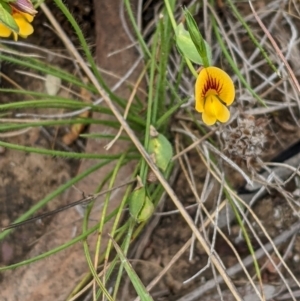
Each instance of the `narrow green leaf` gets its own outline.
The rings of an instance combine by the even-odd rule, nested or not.
[[[181,22],[176,28],[175,32],[176,34],[176,40],[177,46],[179,49],[182,55],[186,57],[193,62],[200,65],[204,65],[203,59],[202,58],[199,54],[196,47],[191,38],[190,33],[186,30],[185,30],[184,26]],[[204,42],[205,46],[209,64],[210,65],[212,64],[212,60],[211,51],[209,46],[205,40]]]
[[[8,5],[4,3],[0,3],[0,22],[11,30],[17,33],[19,32],[19,28],[17,24],[11,14],[11,9]]]
[[[154,206],[150,199],[146,196],[144,200],[144,203],[142,208],[138,216],[137,222],[140,223],[148,220],[152,215],[154,211]]]
[[[147,195],[147,192],[145,187],[144,186],[140,177],[137,177],[138,184],[134,191],[129,195],[129,210],[131,215],[137,223],[143,222],[149,219],[153,213],[154,211],[154,206],[153,204]]]
[[[137,221],[139,220],[139,216],[141,212],[145,202],[146,195],[146,191],[145,187],[141,187],[134,190],[129,197],[129,210],[132,217]]]
[[[205,45],[205,41],[202,36],[198,28],[198,26],[196,22],[190,12],[186,9],[184,9],[184,12],[186,20],[188,31],[193,42],[199,54],[202,59],[204,67],[208,67],[210,65],[209,62],[207,50]]]
[[[148,292],[140,279],[132,267],[130,263],[124,255],[121,249],[116,242],[112,239],[113,244],[128,275],[128,276],[138,295],[142,301],[153,301],[153,299]]]

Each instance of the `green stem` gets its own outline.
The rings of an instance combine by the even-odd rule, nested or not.
[[[96,282],[105,296],[109,301],[114,301],[107,290],[106,289],[103,283],[101,282],[96,270],[93,265],[89,250],[89,246],[86,239],[83,242],[85,256],[90,270],[93,276],[93,278]],[[84,231],[82,232],[86,232],[88,229],[88,214],[86,214],[84,219],[83,226]],[[90,208],[92,207],[91,205]]]
[[[137,25],[136,22],[135,18],[132,11],[130,1],[128,0],[124,0],[124,1],[131,24],[134,30],[140,45],[141,45],[142,48],[145,55],[145,57],[147,57],[151,58],[151,54],[146,43],[145,42],[143,37],[141,34],[140,30]],[[116,0],[112,0],[114,1]]]
[[[156,86],[155,83],[155,76],[157,68],[156,57],[155,55],[157,50],[156,46],[158,45],[159,37],[159,30],[156,30],[153,41],[152,54],[151,53],[152,58],[150,68],[150,73],[149,88],[147,106],[147,115],[145,132],[145,136],[144,145],[145,149],[148,149],[148,147],[150,139],[150,128],[152,120],[153,105],[154,97],[154,90]],[[148,171],[148,164],[144,161],[146,160],[142,160],[141,165],[140,178],[141,176],[142,183],[146,183],[146,179]]]
[[[177,24],[174,17],[173,11],[170,4],[169,0],[164,0],[165,4],[168,14],[170,20],[174,31],[176,33]],[[183,55],[184,58],[186,62],[188,67],[193,75],[197,78],[198,77],[198,73],[197,72],[193,66],[191,62],[187,57]]]
[[[34,153],[53,156],[58,156],[67,158],[84,159],[82,158],[91,159],[111,159],[109,160],[119,159],[122,154],[123,153],[121,153],[117,155],[104,155],[88,153],[81,153],[69,152],[50,150],[39,148],[30,147],[19,145],[8,143],[1,141],[0,142],[0,146],[4,146],[3,147],[17,150],[30,153]]]
[[[105,200],[101,212],[100,221],[98,231],[98,233],[103,233],[105,221],[106,214],[107,212],[110,199],[111,193],[109,193],[105,196]],[[116,165],[110,178],[110,182],[107,189],[111,189],[114,185],[119,171],[126,157],[127,153],[124,153],[123,155],[118,161]],[[99,235],[96,246],[95,251],[95,270],[97,267],[98,262],[99,258],[99,254],[101,249],[101,241],[102,235]],[[107,258],[106,256],[106,260],[108,260],[109,253],[108,255],[106,252]]]
[[[198,77],[198,73],[197,72],[193,66],[191,62],[188,58],[184,56],[184,57],[186,61],[187,65],[191,72],[194,76],[196,78]]]
[[[164,0],[167,11],[172,25],[174,32],[176,31],[177,26],[173,13],[173,11],[170,4],[169,0]],[[173,6],[174,8],[174,5]]]

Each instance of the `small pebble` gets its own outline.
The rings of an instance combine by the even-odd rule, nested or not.
[[[90,13],[91,9],[91,7],[87,6],[85,6],[84,9],[85,13]]]
[[[280,219],[281,218],[281,214],[280,209],[276,208],[274,208],[273,218],[274,217],[276,219]]]
[[[300,258],[299,254],[296,254],[293,256],[293,260],[295,263],[299,263],[300,259]]]

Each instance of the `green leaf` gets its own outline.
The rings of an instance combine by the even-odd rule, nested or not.
[[[0,22],[11,30],[17,33],[19,32],[19,28],[17,24],[11,14],[11,9],[8,5],[4,3],[0,3]]]
[[[178,26],[177,24],[176,30],[175,30],[177,47],[178,47],[182,55],[183,55],[193,62],[200,65],[204,65],[203,61],[197,50],[197,49],[191,38],[190,33],[185,29],[183,24],[181,22]],[[212,60],[211,51],[209,46],[206,41],[204,41],[206,52],[208,55],[208,61],[210,65],[212,64]]]
[[[154,205],[153,204],[147,195],[146,190],[144,186],[140,186],[133,191],[129,197],[129,210],[131,215],[135,220],[135,221],[139,223],[145,221],[149,219],[153,213],[154,209]]]
[[[142,222],[147,221],[152,215],[154,211],[154,206],[150,199],[146,196],[145,198],[143,207],[138,216],[137,222],[139,223]]]
[[[173,151],[171,143],[170,143],[166,137],[161,134],[159,134],[152,126],[151,129],[151,137],[149,143],[148,151],[151,156],[152,154],[154,160],[156,164],[162,171],[166,170],[171,160],[173,155]]]
[[[137,221],[139,220],[139,215],[144,205],[146,196],[146,191],[145,187],[135,189],[130,195],[129,198],[129,210],[132,217]]]
[[[190,35],[191,39],[195,46],[197,51],[202,59],[203,63],[203,66],[206,67],[210,66],[209,59],[209,57],[205,43],[205,41],[202,36],[198,28],[198,26],[196,22],[190,12],[185,8],[184,10],[188,31]]]

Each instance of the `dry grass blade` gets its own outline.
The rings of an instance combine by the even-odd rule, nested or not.
[[[199,300],[199,297],[203,296],[206,292],[212,289],[216,285],[216,281],[213,279],[208,281],[203,285],[196,289],[192,292],[177,300],[178,301],[194,301]],[[300,230],[300,224],[296,223],[288,230],[284,232],[274,239],[274,245],[278,246],[283,243]],[[234,276],[242,270],[242,266],[247,267],[253,263],[253,259],[251,255],[243,259],[243,265],[237,264],[231,267],[227,271],[229,276]],[[269,252],[273,250],[273,245],[270,243],[266,243],[264,247],[260,249],[255,252],[255,257],[258,259],[264,256],[266,251]],[[219,276],[216,280],[221,284],[223,281],[222,277]]]
[[[217,224],[218,222],[218,218],[219,210],[221,210],[225,203],[226,202],[222,202],[222,205],[219,205],[220,202],[218,202],[217,207],[212,216],[211,214],[210,214],[204,205],[204,201],[203,199],[199,199],[199,197],[196,190],[194,184],[193,186],[191,182],[187,171],[181,159],[180,157],[180,163],[183,171],[191,189],[199,205],[204,212],[207,217],[207,222],[209,221],[214,228],[224,239],[224,240],[229,246],[232,250],[236,256],[236,257],[240,263],[243,270],[247,276],[255,291],[258,296],[260,296],[260,294],[255,285],[248,272],[246,268],[243,264],[241,259],[238,253],[233,245],[226,236],[220,229]],[[213,241],[212,243],[211,248],[211,253],[215,252],[213,248],[214,246]],[[211,174],[213,171],[208,164],[208,170]],[[205,231],[205,227],[202,227],[203,231]],[[220,198],[222,194],[219,194],[219,198]],[[198,273],[200,274],[202,270]],[[222,189],[219,191],[222,192]],[[222,184],[221,187],[219,188],[222,188]]]
[[[133,11],[131,0],[115,3],[105,0],[101,5],[120,9],[117,22],[127,40],[117,50],[106,46],[108,33],[115,30],[108,22],[95,27],[106,30],[99,41],[97,36],[97,60],[106,70],[114,59],[117,65],[126,62],[118,75],[96,67],[84,42],[82,49],[86,52],[90,65],[72,43],[61,24],[44,3],[40,6],[51,23],[51,30],[62,40],[70,55],[63,58],[74,62],[80,88],[82,78],[87,76],[89,81],[82,86],[98,96],[91,96],[89,104],[74,104],[63,99],[69,105],[60,110],[53,109],[45,114],[37,109],[29,112],[20,110],[18,104],[6,106],[18,112],[0,120],[0,125],[5,132],[0,134],[4,138],[22,134],[41,124],[43,133],[49,141],[51,134],[47,127],[56,122],[64,125],[86,110],[94,111],[84,121],[93,125],[110,123],[112,131],[105,132],[93,127],[91,133],[82,136],[100,143],[92,151],[109,155],[124,142],[129,145],[130,168],[125,153],[117,164],[126,166],[141,176],[147,197],[159,210],[149,224],[149,232],[139,235],[148,228],[130,210],[127,215],[129,189],[123,197],[117,214],[107,211],[108,217],[116,220],[110,230],[103,229],[106,211],[100,217],[98,245],[92,243],[88,246],[95,249],[93,269],[94,280],[81,283],[83,289],[73,299],[91,289],[89,298],[96,299],[101,294],[96,283],[100,260],[104,260],[101,275],[103,287],[114,286],[113,299],[123,295],[141,300],[133,291],[131,278],[126,276],[118,258],[111,260],[112,242],[107,242],[106,232],[110,233],[118,250],[123,247],[122,260],[134,275],[139,275],[143,293],[155,298],[165,294],[177,301],[205,300],[204,293],[212,300],[243,300],[251,297],[255,300],[268,300],[276,297],[275,282],[295,301],[300,287],[296,269],[291,263],[296,263],[300,240],[296,234],[299,230],[299,150],[293,144],[300,141],[299,115],[300,101],[300,86],[297,80],[300,65],[299,34],[300,11],[295,2],[287,0],[261,1],[254,9],[251,0],[245,2],[227,1],[189,1],[201,32],[211,47],[212,64],[227,71],[234,83],[236,99],[230,108],[230,122],[207,126],[194,109],[194,78],[173,43],[172,30],[182,19],[181,4],[186,2],[166,0],[161,2],[136,0]],[[147,129],[154,125],[170,146],[168,161],[176,153],[165,171],[157,167],[157,158],[147,150],[147,144],[153,138]],[[28,93],[34,100],[22,104],[31,110],[30,104],[43,107],[45,101],[42,94]],[[101,171],[108,178],[102,181],[104,186],[116,175],[117,181],[126,176],[113,169]],[[18,75],[34,79],[41,83],[47,79],[39,73],[18,71]],[[69,82],[64,80],[61,88],[77,99],[79,95],[75,80],[69,91],[64,85]],[[133,59],[115,60],[133,49]],[[295,152],[286,159],[277,155],[288,149]],[[81,43],[83,38],[66,10]],[[40,50],[42,60],[53,53]],[[89,255],[85,244],[86,258],[82,257],[81,265],[85,265]],[[63,1],[55,0],[63,12]],[[104,203],[109,204],[113,196],[107,196]],[[102,52],[109,56],[101,62]],[[175,169],[177,173],[173,183],[172,174]],[[102,257],[103,245],[108,246]],[[22,56],[17,50],[12,56]],[[156,267],[148,271],[144,271],[150,266]],[[96,70],[102,75],[97,79]],[[133,262],[131,270],[128,258]],[[91,154],[87,151],[81,158]],[[141,68],[140,62],[147,62]],[[282,244],[290,239],[294,235],[288,244]],[[121,222],[122,215],[127,221]],[[163,194],[163,204],[159,203]],[[89,194],[93,200],[96,195]]]
[[[130,96],[127,104],[125,110],[124,115],[124,119],[126,119],[127,118],[130,107],[133,101],[140,84],[144,77],[146,72],[146,68],[144,68],[144,69],[133,88],[132,92]],[[106,150],[109,150],[118,139],[122,133],[123,129],[121,126],[115,138],[108,144],[105,147]]]
[[[70,49],[76,59],[86,74],[115,116],[136,147],[147,163],[176,206],[180,212],[183,217],[186,221],[198,240],[201,244],[207,253],[210,254],[210,249],[205,240],[197,228],[194,224],[190,216],[186,211],[178,198],[151,158],[135,134],[126,121],[115,106],[111,101],[102,88],[99,84],[97,80],[78,52],[75,48],[70,42],[68,38],[58,25],[55,19],[52,19],[51,22],[54,28],[58,31],[62,38],[67,48]],[[226,276],[226,272],[219,260],[213,253],[210,258],[216,268],[223,277],[225,282],[237,300],[242,300],[241,296],[240,296],[231,280]],[[43,9],[46,13],[47,9],[43,3]]]
[[[298,81],[292,69],[282,53],[277,44],[267,29],[258,16],[253,6],[251,1],[249,0],[249,4],[256,20],[268,37],[274,48],[281,59],[284,63],[293,82],[299,93],[300,93],[300,86]]]

